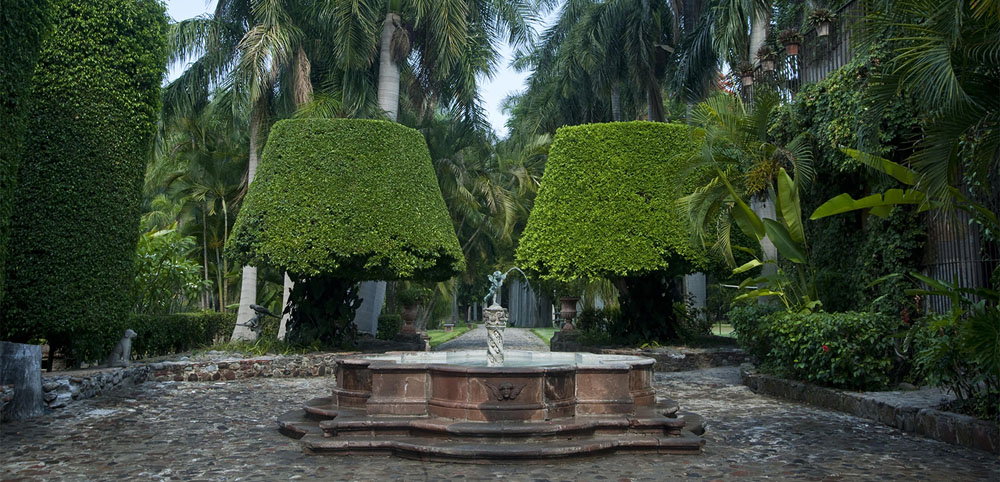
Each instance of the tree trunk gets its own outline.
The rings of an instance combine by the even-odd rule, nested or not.
[[[611,93],[611,97],[612,111],[613,121],[618,122],[622,121],[621,100],[621,93],[620,82],[615,82]]]
[[[257,338],[257,334],[245,325],[256,315],[249,306],[256,303],[257,289],[257,268],[249,265],[242,268],[240,299],[237,320],[232,336],[232,340],[245,340],[252,341]],[[265,111],[265,102],[262,98],[255,103],[251,116],[247,180],[248,187],[253,182],[258,165],[260,132],[263,126]]]
[[[205,286],[203,290],[203,295],[202,310],[209,310],[210,298],[210,289],[208,288],[209,280],[208,259],[207,236],[207,202],[203,209],[203,262]]]
[[[747,60],[753,62],[756,66],[756,53],[765,43],[770,20],[770,9],[763,15],[752,18],[752,24],[750,38],[749,51]]]
[[[296,109],[313,100],[313,88],[311,82],[311,64],[301,44],[297,50],[296,59],[294,95]]]
[[[400,76],[400,67],[392,58],[391,47],[392,36],[401,20],[398,14],[390,11],[386,15],[383,26],[380,49],[380,62],[378,84],[378,104],[390,120],[397,121],[398,115]]]
[[[761,269],[761,276],[767,276],[777,274],[777,250],[770,238],[766,236],[760,240],[762,255],[762,261],[775,261],[775,263],[766,263]],[[750,207],[761,220],[766,219],[776,219],[776,214],[775,203],[772,195],[768,194],[764,199],[760,199],[756,196],[751,199]],[[758,302],[763,303],[769,303],[773,298],[769,296],[758,297]]]
[[[658,82],[651,80],[647,87],[648,119],[649,121],[658,122],[665,122],[665,111],[664,111],[662,95]]]
[[[287,334],[287,325],[290,315],[287,310],[290,294],[294,286],[294,284],[286,271],[284,277],[282,303],[282,310],[278,334],[277,335],[277,339],[284,340]]]

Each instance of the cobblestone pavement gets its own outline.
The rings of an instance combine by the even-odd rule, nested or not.
[[[0,429],[0,480],[378,480],[508,480],[512,481],[734,479],[815,480],[955,480],[1000,480],[1000,463],[996,456],[910,435],[860,419],[755,395],[739,383],[736,367],[656,374],[657,394],[680,401],[682,409],[701,413],[709,423],[704,454],[689,456],[623,455],[519,465],[471,465],[421,462],[383,456],[306,456],[295,441],[278,434],[274,417],[310,398],[326,394],[334,381],[330,377],[305,379],[251,379],[229,382],[147,382],[128,395],[87,400],[56,413],[25,422],[5,424]]]
[[[543,351],[549,351],[548,345],[528,329],[507,327],[504,331],[504,348],[510,350]],[[481,325],[475,329],[468,331],[460,336],[434,347],[434,351],[447,351],[481,349],[486,350],[487,336],[486,329]]]

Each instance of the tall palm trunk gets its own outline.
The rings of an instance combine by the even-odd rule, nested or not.
[[[666,122],[662,95],[659,84],[655,79],[651,79],[647,85],[648,120],[655,122]]]
[[[613,121],[618,122],[622,121],[621,100],[621,95],[620,82],[616,81],[612,88],[611,97],[612,111]]]
[[[208,288],[209,282],[208,256],[207,239],[207,201],[206,205],[203,209],[203,263],[205,288],[203,292],[203,296],[202,309],[205,310],[209,309],[210,301],[210,289]]]
[[[380,57],[377,98],[380,109],[384,111],[388,119],[396,121],[398,117],[400,78],[400,68],[397,62],[393,59],[392,50],[392,37],[401,24],[401,18],[398,12],[400,8],[399,2],[390,2],[397,5],[391,5],[384,21],[380,44]],[[375,333],[377,329],[377,322],[386,293],[386,281],[370,281],[361,283],[359,287],[359,297],[363,300],[356,312],[354,323],[362,331]]]
[[[312,101],[313,97],[313,87],[311,81],[311,63],[302,46],[300,44],[296,52],[294,76],[294,98],[297,109],[307,103]],[[282,304],[282,310],[277,339],[284,339],[287,333],[287,326],[290,315],[286,310],[294,283],[286,271],[284,274]]]
[[[749,47],[749,55],[747,60],[754,62],[758,51],[765,43],[770,20],[770,9],[764,15],[756,16],[752,19]]]
[[[258,334],[246,326],[255,315],[250,305],[256,303],[257,289],[257,267],[247,265],[242,268],[240,299],[237,320],[232,336],[232,340],[245,340],[254,341]],[[248,188],[254,179],[258,164],[259,140],[264,120],[265,101],[261,99],[254,104],[251,117],[248,164]]]
[[[385,111],[388,118],[393,121],[397,121],[398,113],[400,78],[400,70],[399,66],[392,57],[391,43],[393,35],[401,21],[399,14],[390,10],[386,15],[383,26],[380,47],[380,62],[378,84],[378,103],[380,108]]]

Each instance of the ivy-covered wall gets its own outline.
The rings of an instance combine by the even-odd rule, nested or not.
[[[166,16],[162,3],[156,0],[57,0],[54,7],[54,29],[43,45],[34,74],[30,117],[12,215],[9,258],[7,264],[7,292],[3,304],[3,335],[17,341],[46,339],[54,349],[68,348],[67,355],[76,362],[100,360],[121,335],[117,328],[132,308],[129,293],[133,279],[143,173],[155,131],[160,101],[160,86],[166,63]]]
[[[4,273],[9,235],[9,222],[13,204],[13,195],[21,154],[32,76],[43,38],[49,30],[51,22],[50,14],[51,4],[50,0],[5,0],[0,12],[0,67],[0,303],[2,303],[5,290]]]
[[[804,188],[803,212],[808,214],[825,201],[841,193],[849,193],[856,198],[896,186],[891,180],[841,152],[838,147],[856,148],[900,162],[908,156],[919,130],[919,114],[907,95],[883,97],[887,102],[880,110],[875,101],[878,83],[873,74],[881,64],[880,52],[876,49],[872,54],[859,56],[821,81],[804,87],[792,102],[781,107],[770,133],[785,142],[804,131],[812,139],[816,176],[814,182]],[[825,311],[872,310],[898,314],[903,298],[903,280],[889,281],[869,288],[871,282],[886,274],[918,270],[926,230],[920,217],[909,207],[896,207],[888,218],[882,219],[859,212],[841,214],[806,223],[807,238],[811,240],[812,258],[818,274],[818,290],[822,293]]]

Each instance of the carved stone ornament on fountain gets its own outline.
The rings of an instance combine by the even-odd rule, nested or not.
[[[504,349],[503,332],[507,325],[508,317],[508,310],[495,304],[484,309],[484,315],[485,327],[487,331],[487,367],[504,366]]]

